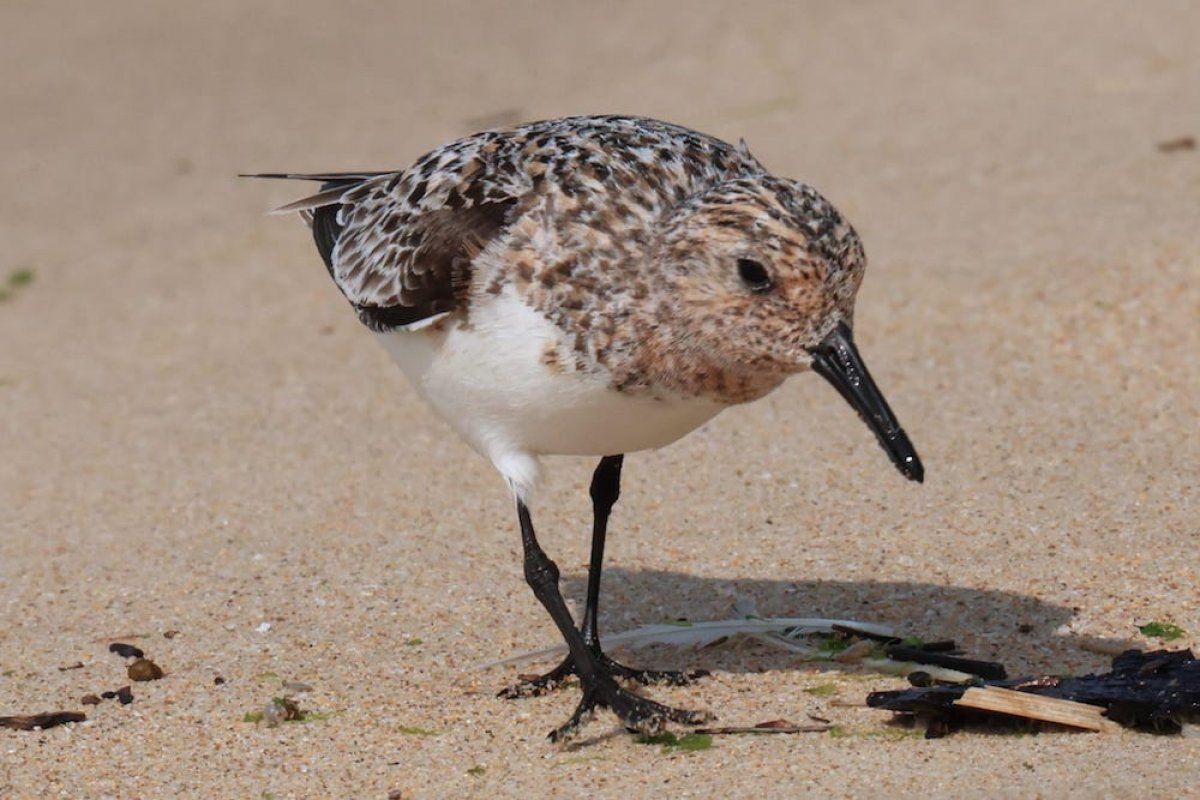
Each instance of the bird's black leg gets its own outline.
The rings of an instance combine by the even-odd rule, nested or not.
[[[621,473],[624,455],[619,455],[603,457],[594,471],[590,488],[590,494],[593,505],[593,529],[584,616],[581,632],[587,644],[599,652],[598,629],[598,608],[601,578],[607,528],[612,509],[619,498]]]
[[[643,684],[660,684],[683,685],[709,673],[701,670],[684,672],[674,671],[639,670],[615,662],[601,651],[598,635],[598,604],[607,526],[612,509],[619,497],[621,471],[624,455],[602,457],[593,474],[590,492],[593,503],[594,517],[586,599],[581,634],[594,661],[603,665],[616,677],[634,680]],[[573,655],[569,654],[558,666],[543,675],[523,676],[520,681],[501,691],[500,696],[510,699],[540,695],[561,686],[568,677],[578,674]]]
[[[672,708],[636,695],[618,686],[608,667],[596,659],[574,622],[558,588],[559,570],[538,544],[528,509],[522,501],[518,500],[518,512],[522,535],[525,578],[537,598],[548,611],[566,642],[583,690],[583,697],[571,718],[549,735],[552,740],[559,741],[568,737],[590,718],[596,707],[606,707],[612,710],[627,727],[646,733],[660,732],[668,721],[689,725],[699,724],[711,718],[709,714]]]

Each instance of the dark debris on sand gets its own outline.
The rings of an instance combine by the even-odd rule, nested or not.
[[[125,658],[143,658],[145,654],[141,649],[133,645],[119,642],[114,642],[109,645],[109,651]]]
[[[133,702],[134,697],[130,686],[126,685],[115,691],[106,691],[101,693],[102,699],[118,699],[122,705],[127,705]]]
[[[1197,141],[1195,137],[1190,135],[1178,137],[1173,139],[1158,142],[1156,146],[1159,151],[1165,153],[1171,153],[1189,151],[1194,151],[1197,147]]]
[[[980,681],[973,684],[934,685],[903,690],[874,692],[867,696],[867,706],[903,714],[906,719],[922,718],[930,722],[930,732],[936,736],[975,723],[1029,725],[1030,721],[954,705],[972,685],[998,687],[1102,707],[1107,718],[1129,728],[1161,734],[1178,734],[1185,723],[1200,721],[1200,663],[1190,650],[1145,652],[1131,648],[1114,658],[1110,672],[1076,677],[1051,677]]]
[[[161,679],[164,675],[163,670],[155,663],[149,659],[140,657],[128,665],[127,670],[128,677],[134,681],[151,681]]]
[[[82,722],[86,719],[86,715],[79,712],[46,712],[42,714],[14,716],[6,716],[0,717],[0,727],[26,731],[51,728],[66,723]]]

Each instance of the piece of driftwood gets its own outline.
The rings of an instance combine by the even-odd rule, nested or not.
[[[968,688],[958,700],[954,701],[954,705],[1058,724],[1100,732],[1120,729],[1118,724],[1103,717],[1103,707],[992,686]]]
[[[1021,693],[1072,701],[1103,708],[1105,717],[1124,726],[1157,733],[1178,734],[1184,723],[1200,721],[1200,663],[1190,650],[1145,652],[1138,650],[1129,650],[1113,659],[1111,672],[1073,677],[1051,677],[979,682],[975,686],[995,686]],[[967,684],[939,685],[895,691],[873,692],[867,697],[867,705],[907,715],[924,717],[938,722],[937,730],[951,730],[969,723],[1014,720],[1013,716],[996,714],[990,710],[965,706],[958,703],[973,686]]]

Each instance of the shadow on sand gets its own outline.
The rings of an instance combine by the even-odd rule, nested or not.
[[[889,624],[899,633],[929,640],[954,639],[971,657],[1004,662],[1011,675],[1060,671],[1064,668],[1105,669],[1111,657],[1095,651],[1097,644],[1119,649],[1134,643],[1055,632],[1073,617],[1076,609],[1009,592],[916,582],[789,581],[701,577],[669,571],[611,568],[604,571],[600,624],[602,633],[627,630],[638,625],[677,619],[708,620],[737,618],[732,605],[738,596],[751,600],[762,616],[811,616],[834,617]],[[688,652],[666,647],[652,647],[624,657],[637,665],[656,668],[693,668],[737,672],[819,667],[798,660],[794,655],[764,647],[754,649],[752,656],[732,648],[714,648]],[[585,574],[563,575],[564,596],[582,599],[586,584]]]

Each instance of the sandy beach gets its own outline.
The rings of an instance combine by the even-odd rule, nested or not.
[[[560,641],[522,578],[518,530],[503,481],[422,403],[337,293],[299,220],[264,215],[309,187],[237,180],[239,171],[398,169],[441,142],[484,128],[569,114],[623,112],[667,119],[748,145],[773,172],[813,183],[861,232],[870,262],[855,317],[859,345],[926,463],[924,486],[901,479],[863,426],[823,380],[801,375],[761,402],[731,410],[669,449],[630,455],[610,534],[601,625],[609,632],[667,619],[726,619],[740,596],[771,616],[847,616],[960,643],[971,656],[1005,662],[1012,674],[1103,671],[1103,647],[1161,647],[1137,626],[1170,621],[1187,632],[1168,647],[1195,646],[1200,628],[1200,149],[1200,25],[1200,7],[1183,3],[730,3],[494,4],[35,2],[10,0],[0,13],[0,715],[83,710],[88,721],[39,732],[0,730],[0,798],[895,797],[1187,797],[1200,790],[1200,737],[1050,732],[1035,736],[966,731],[929,741],[860,705],[868,691],[906,686],[904,679],[807,663],[757,647],[623,654],[627,662],[712,670],[695,686],[646,690],[665,703],[713,710],[727,726],[818,715],[838,725],[834,733],[717,737],[710,749],[683,753],[638,743],[603,713],[569,749],[545,741],[578,701],[574,690],[514,703],[493,696],[530,665],[480,670],[477,665]],[[534,507],[542,543],[563,569],[565,595],[581,603],[586,574],[589,460],[553,459]],[[111,641],[137,644],[167,675],[133,687],[134,702],[81,706],[80,697],[129,684]],[[316,715],[272,728],[243,719],[285,693]]]

